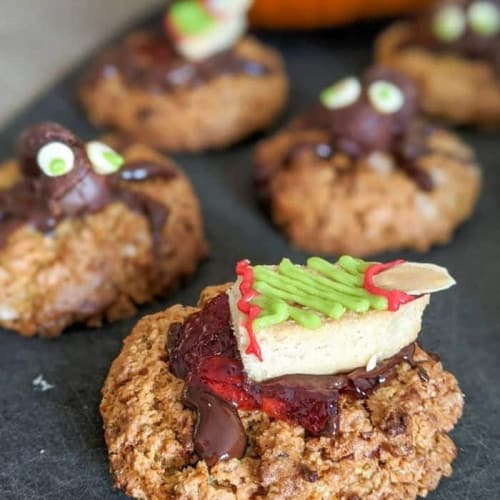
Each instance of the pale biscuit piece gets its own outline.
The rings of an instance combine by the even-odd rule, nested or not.
[[[262,354],[262,361],[253,354],[245,354],[248,343],[248,333],[244,326],[247,316],[239,311],[237,303],[241,297],[238,281],[229,291],[229,299],[234,327],[242,361],[249,378],[258,381],[289,374],[335,374],[366,366],[372,358],[381,361],[394,355],[407,345],[415,341],[421,328],[421,320],[423,312],[429,301],[429,295],[425,295],[400,307],[398,311],[372,311],[362,314],[347,312],[338,320],[323,317],[322,325],[316,330],[308,330],[291,320],[266,328],[259,329],[254,332]]]

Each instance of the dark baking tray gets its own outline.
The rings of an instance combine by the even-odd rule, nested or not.
[[[120,350],[122,342],[139,316],[159,310],[177,302],[194,304],[203,286],[227,281],[233,277],[233,263],[245,256],[257,262],[275,262],[285,254],[302,262],[306,255],[293,249],[272,227],[258,207],[252,188],[250,162],[252,149],[258,136],[227,151],[177,158],[194,183],[202,202],[207,235],[211,246],[211,257],[186,287],[140,310],[137,317],[93,330],[74,326],[57,340],[25,339],[11,332],[0,332],[0,499],[103,499],[124,497],[113,489],[109,474],[99,412],[100,390],[110,364]],[[431,499],[500,498],[500,336],[499,267],[500,233],[499,136],[459,130],[464,139],[475,147],[484,170],[484,189],[475,216],[458,230],[451,244],[431,250],[426,256],[403,251],[404,258],[430,261],[446,265],[457,280],[458,286],[445,293],[435,295],[425,317],[420,340],[424,347],[441,354],[445,366],[456,375],[466,396],[465,414],[453,434],[459,450],[452,478],[443,480]],[[383,22],[312,33],[262,33],[261,38],[284,53],[292,83],[291,100],[281,123],[316,99],[319,90],[338,77],[361,70],[370,63],[373,39]],[[0,159],[9,158],[16,135],[29,123],[47,119],[59,121],[86,138],[96,137],[97,132],[89,125],[74,101],[74,86],[80,71],[76,71],[33,103],[4,129],[0,136]],[[34,390],[32,380],[41,373],[55,388],[44,392]],[[376,257],[391,258],[393,253]]]

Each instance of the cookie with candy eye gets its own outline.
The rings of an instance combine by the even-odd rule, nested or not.
[[[461,124],[470,124],[496,128],[500,126],[500,0],[438,1],[433,8],[411,21],[398,22],[386,29],[379,37],[376,44],[376,57],[378,62],[395,68],[414,78],[419,87],[423,109],[428,113]]]
[[[288,81],[281,56],[245,33],[247,26],[247,11],[251,4],[251,0],[177,0],[169,3],[164,18],[157,29],[133,33],[116,46],[104,51],[87,70],[79,87],[80,99],[91,121],[97,126],[110,126],[130,137],[162,150],[193,151],[227,147],[254,133],[269,126],[285,105],[288,93]]]
[[[102,142],[94,141],[85,144],[71,132],[58,124],[48,122],[31,126],[20,135],[17,145],[17,158],[0,167],[0,257],[2,272],[0,276],[0,326],[27,335],[57,336],[69,325],[80,322],[95,326],[106,320],[112,321],[134,313],[137,306],[174,287],[182,277],[193,273],[206,252],[198,200],[186,176],[167,158],[140,144],[130,144],[119,151]]]
[[[375,65],[359,77],[349,77],[334,83],[319,93],[317,104],[282,131],[258,144],[254,156],[254,176],[258,194],[273,222],[293,244],[305,250],[329,254],[348,253],[362,256],[406,247],[424,252],[433,245],[448,242],[457,226],[470,216],[476,203],[481,183],[481,175],[473,152],[454,134],[423,119],[419,110],[419,96],[415,84],[401,72]]]
[[[127,338],[106,379],[100,407],[114,485],[135,498],[201,499],[238,498],[414,499],[436,488],[442,476],[449,476],[457,450],[448,434],[462,414],[463,397],[454,375],[445,371],[437,356],[428,354],[417,343],[423,315],[432,294],[455,283],[445,268],[430,264],[396,261],[380,264],[344,256],[334,263],[314,256],[301,266],[286,259],[267,265],[243,260],[237,263],[233,282],[203,290],[197,307],[175,306],[142,319]]]

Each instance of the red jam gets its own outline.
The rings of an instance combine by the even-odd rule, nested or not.
[[[391,262],[371,265],[366,270],[364,274],[364,280],[363,287],[372,294],[382,296],[386,298],[388,302],[388,311],[397,311],[400,306],[412,301],[417,298],[398,290],[388,290],[375,286],[373,279],[375,275],[392,268],[405,262],[402,258]]]
[[[253,270],[248,260],[242,260],[237,263],[236,268],[237,275],[241,278],[240,289],[242,297],[237,304],[239,311],[248,316],[243,325],[247,332],[249,343],[245,351],[248,355],[253,354],[262,362],[262,357],[260,347],[257,341],[253,328],[253,320],[260,314],[261,310],[258,306],[251,304],[251,300],[255,298],[258,294],[253,288],[254,277]]]
[[[187,386],[201,387],[237,408],[247,410],[260,410],[275,418],[301,425],[310,435],[335,435],[338,428],[338,399],[340,393],[349,393],[356,397],[365,397],[378,385],[392,376],[394,366],[402,361],[411,361],[414,348],[413,344],[404,349],[401,353],[369,372],[361,369],[344,374],[332,375],[288,375],[257,383],[246,377],[232,329],[227,294],[223,293],[215,297],[200,311],[191,315],[184,323],[175,325],[170,329],[168,344],[170,367],[176,377],[185,379]]]

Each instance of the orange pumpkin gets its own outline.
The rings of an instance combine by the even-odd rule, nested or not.
[[[346,23],[371,17],[400,14],[421,8],[431,4],[433,0],[255,0],[250,13],[251,22],[256,26],[267,28],[311,28],[322,27]]]

